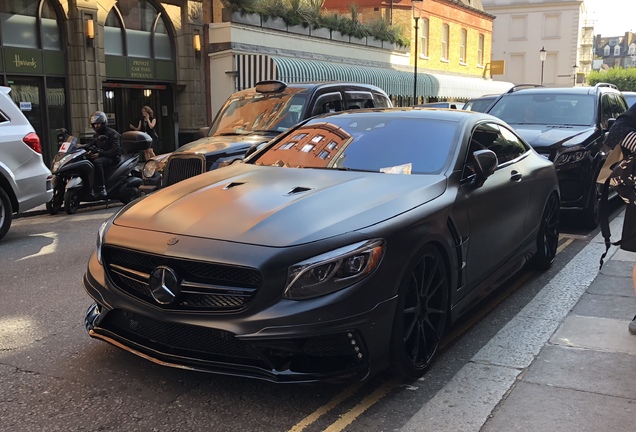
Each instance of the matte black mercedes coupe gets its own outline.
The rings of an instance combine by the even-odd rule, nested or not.
[[[446,326],[528,262],[547,269],[555,258],[559,233],[559,192],[554,164],[539,155],[502,121],[487,114],[466,111],[407,108],[348,111],[316,117],[297,125],[242,162],[188,179],[126,206],[100,227],[96,251],[91,257],[82,283],[96,303],[87,310],[86,325],[89,334],[161,365],[286,382],[361,380],[386,367],[400,377],[420,377],[434,359]]]

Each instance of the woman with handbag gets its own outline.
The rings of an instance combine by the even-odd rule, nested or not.
[[[626,207],[621,239],[619,244],[621,249],[632,252],[636,252],[636,187],[634,173],[628,172],[624,170],[617,175],[615,169],[613,173],[614,178],[610,178],[609,184],[615,188],[620,188],[619,194],[626,203]],[[623,162],[623,166],[629,166],[630,169],[635,164],[627,162],[636,156],[636,103],[619,116],[616,121],[611,127],[604,143],[613,150],[618,144],[622,152]],[[629,324],[628,329],[631,334],[636,335],[636,315]],[[636,292],[636,264],[635,262],[632,276],[635,294]]]
[[[140,131],[147,133],[152,139],[152,143],[151,147],[144,151],[144,157],[146,161],[154,157],[155,155],[153,148],[156,143],[158,139],[158,136],[155,129],[156,125],[156,118],[153,117],[153,111],[149,106],[145,106],[141,108],[142,118],[136,127],[130,123],[129,127],[133,130]]]

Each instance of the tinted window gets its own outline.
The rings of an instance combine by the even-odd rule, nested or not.
[[[515,159],[526,152],[528,148],[516,135],[506,128],[495,124],[488,123],[480,125],[474,130],[471,140],[471,151],[478,149],[487,149],[492,151],[496,154],[500,165]]]
[[[495,97],[487,99],[478,99],[469,101],[464,105],[462,109],[480,112],[486,112],[492,104],[496,98]]]
[[[254,161],[257,164],[291,167],[314,168],[333,168],[407,174],[428,174],[441,172],[450,156],[456,139],[457,124],[449,121],[430,120],[417,116],[398,115],[383,113],[368,112],[314,119],[278,141]]]
[[[594,124],[594,104],[595,100],[593,95],[565,94],[526,94],[520,93],[505,96],[498,101],[488,113],[494,115],[511,124],[545,124],[590,126]]]

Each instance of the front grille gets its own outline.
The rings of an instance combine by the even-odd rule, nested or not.
[[[172,185],[181,181],[203,173],[205,168],[205,158],[198,155],[187,156],[185,157],[180,155],[179,157],[171,156],[164,171],[163,184],[164,187]]]
[[[162,304],[161,307],[172,310],[196,310],[218,312],[238,311],[244,308],[252,301],[262,284],[262,276],[257,269],[225,265],[216,263],[187,260],[166,256],[150,254],[112,246],[104,246],[102,250],[106,273],[118,289],[154,305],[158,304],[152,295],[149,283],[150,274],[157,266],[165,266],[171,268],[179,278],[181,292],[171,304]]]
[[[269,367],[268,363],[258,350],[251,345],[236,338],[234,334],[226,331],[176,323],[164,322],[128,311],[116,309],[108,313],[99,325],[103,329],[125,338],[145,347],[170,355],[177,355],[197,359],[245,364],[252,364],[256,361],[262,367]]]

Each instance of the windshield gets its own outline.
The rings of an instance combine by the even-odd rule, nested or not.
[[[580,126],[592,126],[594,122],[594,95],[566,94],[552,94],[543,93],[539,94],[512,94],[502,97],[488,112],[511,124],[569,125]]]
[[[454,148],[458,127],[456,122],[424,119],[421,115],[412,115],[400,111],[395,113],[373,112],[348,113],[330,117],[314,119],[288,134],[250,162],[260,165],[300,168],[321,168],[358,171],[368,171],[399,174],[440,174]]]
[[[253,93],[239,97],[231,97],[224,105],[211,128],[209,134],[210,136],[229,135],[245,135],[254,133],[279,134],[285,131],[300,121],[309,95],[305,88],[294,89],[286,88],[284,92],[278,93]]]

